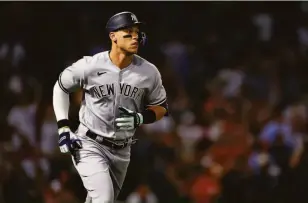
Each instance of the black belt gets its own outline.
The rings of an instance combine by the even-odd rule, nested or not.
[[[89,130],[86,133],[87,136],[92,139],[99,143],[99,144],[104,145],[113,149],[122,149],[130,145],[130,144],[134,144],[136,141],[131,138],[120,140],[116,140],[98,135],[95,133]]]

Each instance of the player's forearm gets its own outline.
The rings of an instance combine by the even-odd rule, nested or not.
[[[154,111],[156,117],[156,121],[159,120],[164,117],[164,116],[167,112],[167,111],[164,107],[160,106],[151,106],[147,108],[153,111]]]
[[[69,94],[66,93],[62,90],[57,82],[54,86],[53,93],[53,106],[55,114],[57,121],[66,120],[68,120],[68,114],[70,102],[69,99]]]

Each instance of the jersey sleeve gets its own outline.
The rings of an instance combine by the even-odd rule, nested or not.
[[[80,88],[83,88],[85,81],[85,69],[86,69],[88,65],[85,58],[83,58],[74,63],[70,66],[64,69],[63,72],[60,73],[58,81],[60,87],[64,92],[69,93],[73,92]]]
[[[162,83],[162,80],[160,72],[157,70],[156,69],[156,73],[154,78],[153,85],[152,89],[149,90],[147,97],[147,105],[145,106],[150,106],[161,105],[165,104],[167,100],[166,92],[164,87]]]

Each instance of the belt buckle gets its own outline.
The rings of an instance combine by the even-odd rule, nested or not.
[[[125,147],[125,143],[112,143],[112,148],[119,147],[117,148],[123,149]]]
[[[120,146],[121,149],[125,147],[125,143],[124,142],[116,145]]]

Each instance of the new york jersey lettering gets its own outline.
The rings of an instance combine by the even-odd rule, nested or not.
[[[103,85],[95,86],[90,89],[90,92],[91,96],[99,99],[100,98],[108,96],[114,96],[115,94],[115,84],[105,84]],[[143,97],[144,90],[140,88],[135,87],[125,83],[121,83],[119,84],[120,90],[120,94],[134,99],[134,100],[138,100]]]

